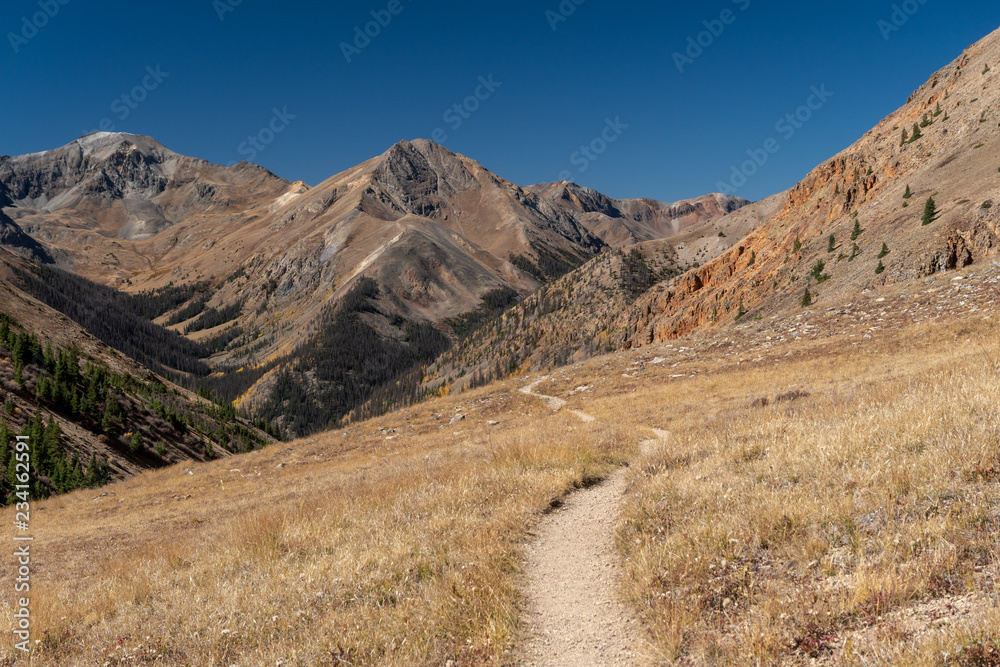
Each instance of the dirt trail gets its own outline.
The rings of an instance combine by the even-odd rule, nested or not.
[[[527,548],[526,584],[527,612],[525,617],[526,641],[517,654],[520,665],[553,666],[641,665],[645,642],[642,629],[630,611],[618,600],[617,591],[619,581],[618,556],[614,542],[619,506],[625,491],[624,470],[620,470],[603,483],[573,494],[538,525],[533,542]],[[520,392],[539,398],[558,411],[567,404],[565,400],[540,394],[533,391],[543,378],[524,388]],[[578,411],[571,411],[583,421],[592,422],[594,417]],[[642,442],[643,451],[651,449],[658,440]],[[653,431],[658,439],[667,436],[663,431]]]

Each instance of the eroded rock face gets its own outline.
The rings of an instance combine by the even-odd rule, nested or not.
[[[671,204],[649,199],[614,199],[587,187],[564,181],[530,186],[526,190],[577,217],[587,229],[600,236],[609,244],[618,246],[674,236],[699,223],[720,217],[746,206],[749,202],[743,198],[720,194],[712,194]]]

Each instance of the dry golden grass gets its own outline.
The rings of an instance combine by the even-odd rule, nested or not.
[[[627,559],[626,594],[643,615],[659,649],[660,664],[735,665],[795,664],[817,658],[830,664],[885,665],[998,665],[981,656],[1000,643],[998,548],[1000,510],[1000,336],[990,322],[971,319],[957,342],[954,325],[915,327],[859,348],[835,339],[818,343],[787,361],[738,366],[732,362],[707,365],[711,373],[678,382],[646,382],[622,398],[621,389],[607,388],[586,409],[601,421],[631,415],[635,420],[669,430],[672,437],[629,471],[631,489],[620,527],[619,542]]]
[[[32,664],[358,665],[507,664],[518,637],[522,552],[532,524],[556,498],[629,462],[628,489],[617,536],[624,563],[622,593],[646,624],[658,664],[726,665],[819,664],[991,666],[1000,640],[998,545],[1000,517],[1000,334],[982,312],[882,330],[873,341],[846,330],[757,348],[746,341],[800,321],[764,323],[733,336],[735,349],[711,337],[607,357],[559,370],[536,391],[568,400],[560,412],[516,391],[526,378],[436,400],[353,428],[207,464],[175,467],[97,491],[83,492],[35,504],[32,609],[38,643]],[[637,451],[654,426],[671,435],[647,456]],[[8,622],[13,593],[5,586],[0,597]],[[9,638],[0,648],[7,665],[14,662]],[[569,410],[581,410],[598,420],[584,423]]]
[[[114,494],[95,499],[99,492],[83,492],[36,504],[32,528],[36,538],[32,608],[37,644],[33,664],[110,664],[287,665],[500,663],[517,630],[521,545],[532,522],[559,496],[606,473],[633,455],[639,437],[625,428],[585,425],[565,413],[554,414],[530,398],[495,389],[463,396],[468,418],[449,425],[457,401],[430,404],[380,420],[398,430],[386,435],[372,422],[353,429],[196,467],[174,467],[101,490]],[[4,589],[2,600],[9,620],[12,594]],[[428,409],[449,409],[436,417]]]

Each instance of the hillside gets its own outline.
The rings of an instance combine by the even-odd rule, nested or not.
[[[274,440],[237,416],[231,407],[217,405],[184,390],[99,341],[65,317],[20,290],[6,272],[0,271],[0,405],[0,432],[32,434],[40,443],[44,429],[47,451],[38,450],[36,497],[126,479],[143,471],[185,461],[205,461],[260,447]],[[1,268],[19,263],[0,248]],[[6,475],[0,484],[0,496],[6,501],[10,489]],[[5,445],[0,451],[5,470],[10,449]],[[72,478],[76,467],[81,478]]]
[[[1000,200],[1000,58],[1000,29],[966,50],[957,60],[937,72],[898,109],[851,146],[818,167],[782,196],[783,206],[732,249],[675,283],[656,287],[619,323],[629,329],[628,344],[642,345],[710,325],[715,317],[732,322],[742,304],[750,316],[767,315],[797,306],[807,290],[818,307],[863,290],[924,277],[986,261],[1000,252],[1000,211],[993,205]],[[934,200],[929,224],[923,224],[928,200]]]
[[[705,332],[563,368],[550,377],[526,377],[435,400],[350,427],[221,461],[145,473],[94,501],[91,493],[75,493],[38,504],[33,549],[46,557],[33,571],[33,618],[41,641],[36,658],[54,666],[93,661],[142,663],[203,661],[295,665],[509,664],[526,639],[524,565],[538,525],[568,494],[591,485],[625,464],[625,496],[613,529],[622,576],[618,594],[641,624],[641,655],[652,664],[844,664],[848,659],[895,666],[988,664],[1000,641],[997,611],[997,432],[999,266],[904,283],[823,308],[739,325],[733,332]],[[519,391],[529,384],[557,401],[543,401]],[[13,591],[5,590],[0,600],[11,609]]]
[[[1000,30],[966,50],[959,59],[937,72],[906,103],[850,147],[815,169],[792,189],[700,225],[711,231],[687,240],[684,233],[670,238],[673,251],[688,246],[685,256],[676,257],[656,243],[643,243],[625,249],[640,254],[624,268],[621,259],[602,255],[543,290],[438,361],[427,385],[433,387],[449,379],[463,384],[516,371],[550,368],[569,359],[583,359],[597,351],[644,346],[696,331],[727,327],[744,318],[754,319],[796,311],[806,302],[820,308],[862,292],[990,261],[1000,248],[1000,114]],[[610,205],[575,196],[574,190],[545,189],[553,197],[584,210],[608,209]],[[635,271],[654,278],[635,288]],[[698,232],[697,224],[686,233],[689,238]],[[709,232],[720,230],[720,239]]]

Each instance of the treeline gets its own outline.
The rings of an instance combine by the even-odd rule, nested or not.
[[[232,404],[195,404],[160,382],[148,382],[126,373],[118,373],[90,358],[81,364],[81,354],[75,345],[64,348],[41,340],[6,314],[0,312],[0,357],[9,355],[14,380],[21,398],[34,401],[37,412],[20,434],[31,436],[32,458],[32,497],[41,497],[105,483],[111,478],[108,462],[95,457],[84,467],[77,454],[69,457],[62,443],[62,434],[54,415],[64,418],[97,435],[104,436],[111,447],[127,452],[153,466],[167,463],[165,440],[191,452],[201,450],[208,459],[215,455],[215,447],[232,452],[248,451],[267,445],[268,438],[241,422]],[[11,430],[7,422],[1,422],[0,434],[0,471],[9,471]],[[17,412],[14,396],[3,399],[5,415],[12,418]],[[9,500],[12,487],[0,483],[0,498]],[[42,422],[42,408],[50,413],[48,424]],[[203,388],[202,395],[211,400],[211,393]]]
[[[171,284],[156,290],[149,290],[126,296],[130,299],[138,315],[149,320],[155,319],[187,302],[197,295],[206,292],[209,286],[207,282],[179,286]]]
[[[647,263],[642,253],[634,248],[627,254],[621,251],[622,265],[620,279],[623,289],[633,298],[645,292],[655,283],[654,272]]]
[[[119,350],[152,370],[178,379],[172,370],[202,378],[210,374],[210,367],[202,360],[210,355],[204,347],[150,321],[148,315],[156,312],[168,303],[181,297],[182,293],[172,293],[160,299],[146,295],[138,299],[122,292],[50,266],[35,265],[30,272],[18,271],[22,288],[51,307],[63,313],[106,344]]]
[[[19,435],[28,437],[29,449],[29,492],[31,498],[44,498],[56,493],[65,493],[81,488],[94,488],[107,483],[112,476],[107,459],[98,460],[93,454],[85,468],[78,454],[68,455],[62,443],[62,430],[51,415],[45,424],[40,410],[22,430]],[[22,499],[16,495],[18,468],[13,445],[16,434],[4,419],[0,419],[0,469],[5,473],[0,481],[0,495],[6,504]]]
[[[543,246],[532,244],[536,257],[535,261],[523,255],[511,255],[509,261],[516,267],[543,283],[555,280],[580,267],[587,260],[564,250],[559,250],[554,252]]]
[[[464,339],[481,326],[506,310],[520,299],[519,292],[509,287],[502,287],[487,292],[482,299],[480,307],[473,311],[452,319],[447,322],[459,339]]]
[[[185,328],[185,334],[212,328],[231,321],[241,316],[243,304],[240,302],[219,309],[211,308],[206,309],[200,318]]]
[[[258,415],[269,423],[280,422],[285,435],[301,436],[321,430],[338,427],[351,411],[377,397],[381,406],[388,408],[390,400],[402,403],[408,393],[419,394],[419,381],[403,384],[399,382],[445,351],[450,345],[448,338],[429,325],[406,322],[400,323],[406,336],[400,341],[384,338],[364,322],[361,315],[367,312],[377,312],[373,302],[379,296],[379,288],[373,279],[363,278],[338,307],[323,313],[319,332],[291,355],[291,367],[279,373],[274,387]]]

